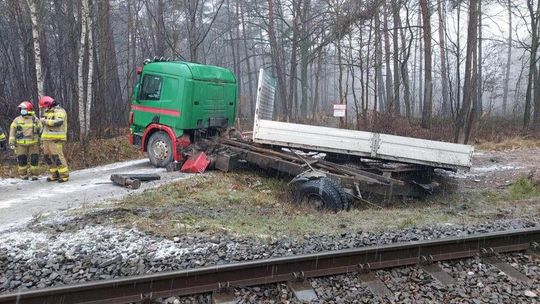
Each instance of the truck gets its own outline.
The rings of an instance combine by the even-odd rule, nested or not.
[[[184,62],[169,62],[153,61],[147,63],[140,72],[140,79],[135,88],[135,95],[130,114],[130,142],[147,153],[152,164],[159,167],[181,163],[194,154],[195,146],[202,142],[204,147],[212,146],[215,168],[224,171],[234,170],[242,162],[283,173],[292,177],[290,184],[294,186],[297,200],[303,201],[316,208],[337,211],[348,209],[353,201],[370,201],[373,197],[385,199],[396,197],[422,197],[433,192],[437,184],[432,180],[436,169],[456,171],[470,169],[474,150],[472,146],[369,132],[283,122],[274,120],[274,102],[277,88],[275,79],[263,69],[260,69],[253,130],[251,138],[237,137],[231,138],[228,131],[234,126],[237,109],[237,88],[235,76],[225,68]],[[349,160],[345,164],[334,159]]]
[[[235,76],[228,69],[207,65],[177,61],[156,60],[146,61],[145,65],[137,71],[139,75],[139,80],[134,89],[134,95],[129,116],[130,131],[129,136],[130,143],[148,154],[151,164],[157,167],[165,167],[173,162],[181,162],[185,161],[186,150],[194,141],[211,136],[222,130],[234,126],[237,109],[237,84]]]

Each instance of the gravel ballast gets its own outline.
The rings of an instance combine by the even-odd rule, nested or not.
[[[302,239],[250,239],[228,235],[198,236],[178,236],[170,239],[144,234],[136,230],[103,226],[77,226],[77,217],[65,222],[58,222],[35,225],[29,229],[2,233],[0,247],[0,293],[12,291],[54,286],[166,271],[291,255],[402,242],[423,240],[539,226],[537,219],[522,219],[494,221],[479,226],[446,225],[381,233],[353,232],[335,236],[306,236]],[[440,263],[446,270],[450,271],[460,286],[447,291],[419,268],[411,267],[377,271],[376,273],[396,295],[396,301],[407,303],[425,302],[486,303],[533,302],[538,301],[540,272],[537,262],[522,255],[507,255],[508,262],[532,279],[533,286],[513,281],[492,266],[483,264],[479,258]],[[354,274],[314,279],[312,284],[323,303],[371,303],[372,296]],[[277,284],[272,286],[247,288],[236,290],[237,294],[246,303],[283,303],[295,300],[284,284]],[[206,295],[196,297],[170,298],[163,301],[169,303],[203,303],[210,298]]]

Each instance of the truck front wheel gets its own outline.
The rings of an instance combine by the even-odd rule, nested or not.
[[[147,147],[147,150],[150,162],[156,167],[165,167],[173,161],[173,147],[172,142],[168,134],[161,132],[156,132],[150,136]]]

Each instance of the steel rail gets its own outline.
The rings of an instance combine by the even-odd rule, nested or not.
[[[434,262],[472,257],[482,252],[503,253],[528,250],[532,245],[540,242],[540,227],[531,228],[422,241],[410,242],[301,255],[283,257],[169,272],[122,278],[19,292],[0,295],[0,304],[9,303],[93,303],[122,303],[137,302],[145,299],[197,294],[219,290],[224,285],[235,287],[258,285],[289,281],[299,276],[307,278],[419,264],[426,260]]]

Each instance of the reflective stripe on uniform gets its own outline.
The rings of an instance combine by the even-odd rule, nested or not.
[[[16,144],[19,145],[33,145],[38,143],[38,141],[36,140],[32,140],[34,139],[30,140],[23,139],[21,140],[16,140]]]
[[[52,132],[48,131],[46,132],[44,131],[41,137],[44,140],[66,140],[66,134],[63,132]]]

